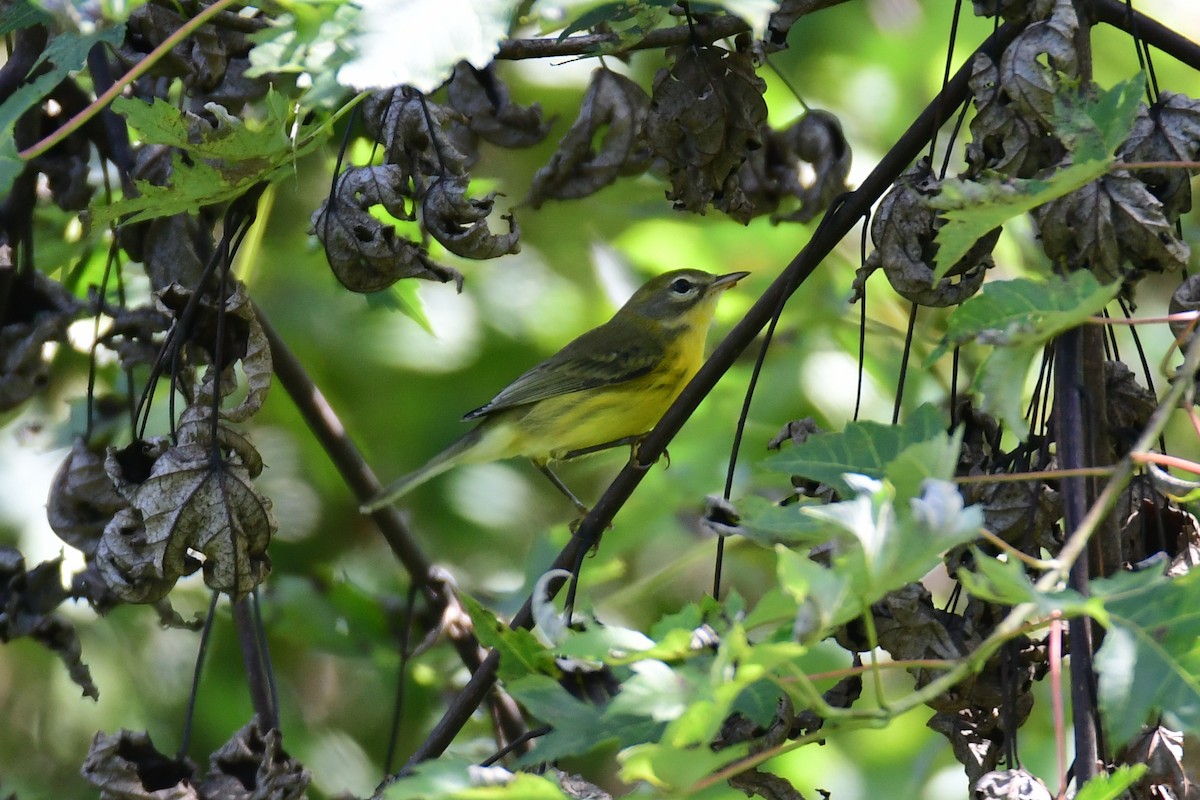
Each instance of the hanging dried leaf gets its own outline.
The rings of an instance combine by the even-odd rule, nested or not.
[[[161,290],[175,283],[192,290],[198,288],[206,264],[212,254],[212,226],[203,225],[196,214],[180,214],[148,220],[144,226],[141,254],[146,273],[154,290]]]
[[[235,407],[221,407],[221,418],[231,422],[244,422],[260,409],[270,389],[273,372],[270,347],[258,318],[243,285],[239,282],[226,300],[223,326],[226,331],[235,329],[239,339],[236,343],[236,353],[246,379],[246,395]],[[224,398],[239,387],[233,361],[226,361],[227,365],[219,371],[212,364],[206,372],[197,395],[197,404],[207,408],[212,402],[215,387]],[[220,376],[219,386],[214,387],[218,373]],[[214,325],[216,313],[212,310]]]
[[[1118,158],[1126,162],[1200,161],[1200,102],[1181,94],[1163,92],[1151,108],[1141,107],[1130,136],[1117,152]],[[1197,173],[1196,169],[1156,167],[1131,171],[1163,205],[1163,213],[1169,223],[1173,224],[1192,207],[1189,176]]]
[[[620,176],[641,173],[650,166],[650,155],[644,140],[644,130],[651,100],[633,80],[605,68],[599,68],[593,72],[576,120],[560,141],[548,164],[537,171],[532,181],[528,201],[535,210],[548,199],[574,199],[587,196],[612,183]]]
[[[67,668],[72,681],[82,689],[85,696],[98,699],[98,690],[92,680],[89,669],[81,660],[81,646],[76,632],[71,622],[53,612],[69,597],[61,582],[61,558],[43,562],[27,572],[22,554],[14,548],[2,547],[0,551],[0,642],[7,642],[23,637],[29,637],[57,654]]]
[[[783,131],[774,131],[764,125],[762,138],[766,146],[751,152],[741,169],[740,179],[743,191],[750,200],[756,214],[772,212],[791,197],[799,201],[799,207],[790,212],[773,215],[772,222],[809,222],[827,209],[834,197],[847,191],[846,182],[851,164],[851,151],[837,118],[827,111],[811,110]]]
[[[401,168],[404,174],[412,176],[464,175],[479,157],[463,117],[455,111],[430,101],[412,87],[403,86],[373,93],[362,104],[362,115],[364,126],[370,136],[384,146],[386,162]]]
[[[1006,49],[1001,59],[999,75],[1001,88],[1011,101],[1017,114],[1038,122],[1043,131],[1054,131],[1055,96],[1064,89],[1064,79],[1069,82],[1079,78],[1078,50],[1075,39],[1078,34],[1079,25],[1072,0],[1056,0],[1052,14],[1048,19],[1029,25]]]
[[[909,301],[926,306],[945,307],[961,303],[980,289],[987,270],[993,266],[991,252],[1000,233],[1000,227],[981,238],[951,269],[946,277],[933,283],[934,261],[937,251],[935,235],[944,222],[929,200],[940,192],[940,182],[934,177],[927,160],[923,159],[903,174],[880,202],[871,226],[871,236],[876,248],[859,271],[854,282],[856,298],[862,296],[867,278],[876,270],[882,268],[895,291]]]
[[[312,231],[323,244],[327,258],[336,277],[348,290],[367,293],[383,290],[402,278],[413,277],[442,282],[453,280],[461,286],[462,277],[458,272],[433,261],[423,246],[399,235],[394,227],[385,225],[366,210],[374,205],[382,205],[397,219],[415,219],[415,209],[409,204],[413,195],[407,193],[408,173],[396,164],[348,169],[338,180],[333,193],[312,216]]]
[[[1169,303],[1169,311],[1171,315],[1192,311],[1200,311],[1200,275],[1192,275],[1185,279],[1173,293]],[[1187,343],[1191,341],[1191,336],[1200,326],[1200,322],[1183,320],[1177,320],[1169,323],[1170,329],[1175,338],[1180,341],[1180,349],[1186,349]]]
[[[103,307],[104,313],[112,319],[111,326],[98,338],[100,343],[117,353],[122,367],[127,369],[155,363],[161,349],[161,334],[171,327],[173,316],[157,305],[148,304],[129,308]],[[99,299],[93,295],[91,302],[96,303]]]
[[[1032,177],[1044,164],[1057,163],[1063,156],[1063,147],[1057,139],[1042,132],[1036,122],[1019,113],[1007,94],[1000,86],[999,69],[990,56],[979,52],[974,58],[970,83],[976,110],[969,127],[973,138],[965,150],[970,173],[977,175],[988,168],[1006,175],[1023,178]]]
[[[108,800],[204,800],[195,787],[196,767],[190,760],[171,758],[157,751],[147,732],[123,730],[113,735],[96,733],[80,773],[88,782],[101,790],[101,797]]]
[[[1148,191],[1145,185],[1124,171],[1115,171],[1035,210],[1034,216],[1040,230],[1044,249],[1053,262],[1068,269],[1087,268],[1103,283],[1111,283],[1119,279],[1134,283],[1143,272],[1159,272],[1186,268],[1190,252],[1188,245],[1177,237],[1164,215],[1161,203]]]
[[[49,382],[49,368],[43,354],[44,344],[53,341],[61,341],[79,309],[78,303],[61,285],[35,270],[17,272],[11,262],[11,250],[4,246],[0,251],[0,269],[16,272],[12,280],[3,316],[0,320],[0,412],[13,409],[44,388]]]
[[[488,259],[519,252],[519,229],[511,213],[502,218],[508,221],[509,231],[505,234],[492,234],[486,221],[493,208],[495,193],[479,198],[471,198],[466,195],[469,181],[466,177],[442,177],[433,181],[423,199],[421,216],[424,228],[449,251],[461,257],[476,259]]]
[[[1144,429],[1158,405],[1155,395],[1139,383],[1134,373],[1124,362],[1111,360],[1105,362],[1106,418],[1110,437],[1116,457],[1124,459]]]
[[[101,534],[116,512],[128,505],[125,499],[118,494],[104,468],[104,460],[101,455],[90,450],[83,439],[78,438],[53,478],[47,504],[47,516],[51,528],[64,542],[90,557],[95,555]]]
[[[256,721],[240,729],[232,739],[211,755],[208,773],[200,788],[201,797],[228,800],[298,800],[304,796],[311,779],[310,772],[282,749],[282,733],[277,730],[261,731]]]
[[[111,450],[105,467],[121,492],[127,496],[132,508],[119,513],[104,532],[97,557],[105,578],[121,597],[129,602],[149,602],[161,598],[179,578],[194,572],[198,563],[192,552],[202,554],[205,583],[212,588],[239,598],[259,584],[271,570],[266,548],[276,527],[269,500],[258,493],[251,483],[252,474],[261,468],[261,459],[245,439],[222,425],[218,433],[220,459],[213,458],[214,447],[198,438],[201,425],[187,425],[180,428],[180,444],[167,449],[153,464],[145,480],[130,483],[116,452]],[[202,420],[205,410],[195,412]]]
[[[543,140],[551,129],[551,123],[544,120],[541,106],[536,103],[526,108],[511,102],[508,87],[497,77],[494,63],[480,71],[466,62],[460,62],[456,67],[452,78],[447,87],[447,99],[453,109],[463,115],[470,130],[488,142],[505,148],[522,148],[531,146]]]
[[[1053,553],[1062,544],[1056,540],[1057,523],[1062,513],[1062,502],[1060,494],[1049,486],[1035,482],[998,481],[993,483],[974,483],[964,488],[964,502],[982,507],[985,527],[999,538],[1026,552],[1037,553],[1041,548]]]
[[[742,192],[738,173],[749,152],[762,146],[759,130],[766,119],[765,84],[755,73],[750,56],[716,47],[691,45],[667,50],[675,65],[656,74],[646,129],[647,140],[654,155],[664,160],[672,186],[666,197],[674,202],[675,208],[704,213],[710,203],[741,222],[748,222],[755,211]]]

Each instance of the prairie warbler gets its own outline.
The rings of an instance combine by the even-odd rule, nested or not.
[[[462,417],[465,421],[480,420],[480,424],[448,446],[424,466],[394,482],[362,506],[364,514],[383,507],[419,485],[458,464],[479,463],[525,455],[582,511],[583,506],[547,467],[549,462],[620,444],[632,444],[649,432],[701,366],[706,335],[720,294],[748,274],[742,271],[718,276],[699,270],[685,269],[664,273],[644,284],[608,322],[579,336],[552,356],[524,373],[487,403]]]

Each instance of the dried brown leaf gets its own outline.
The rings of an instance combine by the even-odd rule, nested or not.
[[[458,112],[430,101],[411,87],[403,86],[373,93],[362,104],[362,116],[365,128],[370,136],[385,147],[385,162],[399,167],[409,176],[464,175],[479,157],[464,119]]]
[[[1053,795],[1041,779],[1021,767],[1006,770],[990,771],[974,780],[971,797],[977,800],[1052,800]]]
[[[1146,765],[1147,771],[1132,790],[1134,798],[1187,798],[1192,787],[1189,772],[1184,762],[1184,734],[1159,725],[1147,728],[1125,747],[1118,759],[1119,763]]]
[[[650,101],[645,92],[632,80],[605,68],[599,68],[593,72],[575,121],[563,137],[547,165],[538,170],[532,181],[529,198],[532,207],[537,208],[548,199],[574,199],[590,195],[613,182],[620,176],[641,173],[650,166],[650,156],[644,140],[644,132]]]
[[[425,195],[422,204],[422,222],[426,230],[449,251],[461,257],[475,259],[487,259],[520,252],[519,229],[511,213],[502,217],[508,222],[509,230],[506,234],[493,234],[487,224],[487,218],[493,209],[495,192],[479,199],[467,196],[468,182],[467,177],[442,177],[434,180]]]
[[[487,142],[506,148],[522,148],[531,146],[543,140],[551,129],[551,123],[545,120],[540,105],[520,106],[512,102],[507,85],[497,77],[494,63],[482,70],[476,69],[466,62],[460,62],[456,67],[452,78],[447,87],[447,98],[451,107],[465,117],[468,128]]]
[[[89,669],[81,660],[81,646],[75,629],[69,621],[54,612],[69,596],[61,581],[61,558],[43,562],[27,572],[22,554],[17,549],[4,547],[0,551],[0,642],[8,642],[21,637],[29,637],[56,653],[64,663],[72,680],[82,689],[84,696],[98,699],[98,690],[92,680]]]
[[[244,339],[238,342],[237,352],[246,380],[246,395],[236,406],[221,408],[221,418],[231,422],[244,422],[260,409],[270,389],[273,373],[270,347],[260,322],[242,284],[238,283],[225,302],[223,326],[227,331],[234,327],[238,332],[245,331]],[[204,376],[197,395],[196,403],[206,408],[211,404],[215,388],[225,398],[239,386],[233,363],[229,363],[219,371],[211,364]],[[214,386],[218,373],[220,377],[219,386]]]
[[[298,800],[304,796],[311,779],[310,772],[282,749],[282,733],[277,730],[261,731],[256,721],[245,726],[210,757],[208,773],[200,788],[202,797],[226,800]]]
[[[1158,405],[1157,399],[1153,393],[1139,383],[1132,369],[1121,361],[1110,360],[1105,362],[1106,419],[1110,438],[1118,458],[1125,457],[1144,429]]]
[[[154,460],[147,477],[140,482],[116,483],[130,501],[131,509],[118,513],[103,535],[97,557],[106,580],[120,596],[130,602],[149,602],[161,598],[176,580],[195,571],[197,563],[193,553],[202,554],[205,582],[212,588],[239,598],[259,584],[271,570],[267,547],[276,525],[269,500],[258,493],[252,484],[252,471],[262,468],[256,452],[242,452],[250,443],[222,425],[218,432],[219,446],[185,438]],[[105,463],[110,475],[122,478],[123,470],[115,450]],[[198,425],[180,429],[198,439]]]
[[[1192,311],[1200,311],[1200,275],[1192,275],[1185,279],[1174,291],[1169,302],[1168,310],[1171,315]],[[1198,321],[1177,320],[1169,323],[1170,330],[1175,337],[1180,340],[1180,349],[1185,349],[1192,336],[1200,325]]]
[[[988,168],[1013,177],[1031,177],[1045,164],[1058,162],[1062,156],[1062,145],[1054,137],[1044,134],[1036,122],[1020,113],[1000,85],[999,68],[989,55],[980,53],[974,57],[970,81],[976,112],[970,123],[972,141],[967,145],[966,158],[972,173],[977,174]]]
[[[881,201],[872,222],[871,235],[875,248],[854,280],[856,296],[862,296],[867,278],[876,270],[882,268],[895,291],[909,301],[925,306],[944,307],[960,304],[980,289],[987,270],[993,266],[991,251],[1000,233],[999,227],[983,237],[951,269],[947,276],[934,283],[934,260],[937,251],[936,232],[945,222],[929,202],[940,190],[940,182],[934,177],[927,160],[922,160],[905,172]]]
[[[14,409],[49,384],[49,368],[43,353],[45,343],[64,340],[67,329],[79,310],[79,304],[61,285],[36,271],[19,271],[12,280],[3,317],[0,321],[0,412]],[[13,269],[11,263],[4,265],[10,252],[6,246],[0,254],[0,269]]]
[[[204,800],[195,787],[196,767],[187,758],[177,759],[169,757],[157,751],[147,732],[122,730],[115,734],[96,733],[80,772],[88,782],[100,789],[102,800]]]
[[[1044,131],[1053,131],[1055,127],[1054,97],[1064,88],[1064,80],[1079,79],[1078,47],[1075,38],[1079,32],[1079,24],[1072,0],[1056,0],[1052,14],[1048,19],[1031,24],[1008,46],[1001,59],[999,74],[1001,89],[1012,102],[1017,114],[1038,122]]]
[[[78,438],[54,476],[47,503],[47,516],[51,528],[64,542],[90,557],[94,555],[104,529],[117,511],[127,506],[126,500],[118,494],[104,467],[104,458],[89,448],[82,438]]]
[[[1165,218],[1161,203],[1151,194],[1143,183],[1124,171],[1114,171],[1036,209],[1034,214],[1046,253],[1055,264],[1071,269],[1087,267],[1101,282],[1110,283],[1119,279],[1134,281],[1144,272],[1159,272],[1186,268],[1190,252],[1188,245],[1176,236],[1172,226]]]
[[[413,196],[407,188],[409,173],[397,165],[352,168],[339,177],[332,196],[312,215],[313,231],[321,241],[334,274],[346,289],[358,292],[375,292],[386,288],[402,278],[413,277],[441,282],[454,281],[461,284],[461,274],[436,263],[419,243],[400,236],[394,227],[381,222],[366,210],[374,205],[383,205],[397,219],[414,219],[416,210],[409,203]]]
[[[1130,136],[1117,152],[1118,158],[1127,162],[1200,161],[1200,102],[1181,94],[1163,92],[1152,107],[1141,106]],[[1173,224],[1192,207],[1191,190],[1189,177],[1198,171],[1194,168],[1156,167],[1131,171],[1135,177],[1146,184],[1148,189],[1163,205],[1163,213],[1169,223]]]
[[[161,290],[174,283],[193,290],[198,287],[212,248],[212,226],[202,225],[198,216],[194,214],[179,214],[151,219],[144,225],[141,255],[145,270],[154,290]]]
[[[843,134],[840,123],[833,114],[820,110],[811,110],[783,131],[774,131],[765,125],[762,136],[765,146],[751,152],[741,169],[740,181],[744,192],[753,205],[755,215],[773,212],[783,203],[795,199],[800,205],[792,211],[772,215],[772,222],[809,222],[827,209],[833,198],[847,190],[846,182],[851,164],[851,150]]]
[[[667,51],[675,63],[656,75],[646,127],[646,138],[654,155],[664,161],[672,186],[666,197],[674,202],[675,208],[703,214],[710,204],[745,224],[755,212],[740,187],[739,171],[749,152],[762,146],[760,130],[766,119],[765,83],[755,74],[751,56],[717,47],[688,45]]]

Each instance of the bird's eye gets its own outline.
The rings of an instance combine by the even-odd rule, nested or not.
[[[679,295],[686,294],[693,289],[693,285],[687,278],[676,278],[670,285],[671,291]]]

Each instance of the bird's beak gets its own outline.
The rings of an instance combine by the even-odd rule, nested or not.
[[[749,272],[743,271],[721,275],[716,277],[710,287],[710,290],[717,290],[721,291],[733,287],[736,283],[750,274]]]

